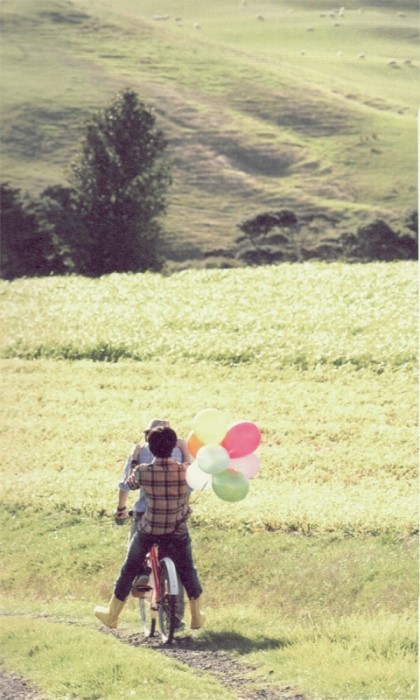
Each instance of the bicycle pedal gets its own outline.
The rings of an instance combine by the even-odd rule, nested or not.
[[[153,590],[152,587],[148,586],[146,587],[136,587],[132,588],[131,593],[132,596],[138,598],[143,598],[147,596]]]

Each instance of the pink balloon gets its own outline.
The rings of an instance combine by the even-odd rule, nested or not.
[[[261,434],[259,429],[254,423],[247,421],[242,421],[232,425],[228,430],[221,444],[226,450],[232,459],[246,456],[254,452],[261,442]]]
[[[228,468],[241,473],[248,479],[253,478],[258,472],[260,468],[260,462],[258,456],[254,453],[241,458],[231,459]]]

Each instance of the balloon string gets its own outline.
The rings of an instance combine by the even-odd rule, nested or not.
[[[200,490],[194,489],[195,494],[196,494],[194,499],[191,501],[192,492],[190,495],[190,501],[193,504],[197,501],[198,495],[200,492],[204,492],[208,484],[208,481]]]

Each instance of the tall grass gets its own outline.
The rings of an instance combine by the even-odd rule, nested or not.
[[[183,434],[190,432],[195,411],[212,404],[224,409],[233,421],[246,416],[260,424],[264,437],[261,453],[264,468],[243,505],[235,510],[202,494],[195,509],[196,522],[217,527],[220,518],[234,527],[282,529],[309,532],[338,530],[345,532],[413,531],[416,527],[416,433],[417,407],[411,379],[416,366],[416,282],[412,263],[386,266],[305,265],[218,272],[187,272],[167,278],[157,275],[115,275],[95,281],[78,278],[23,280],[3,284],[3,356],[19,358],[123,360],[108,368],[84,363],[54,365],[55,383],[47,383],[49,363],[20,364],[11,359],[4,381],[4,392],[14,406],[19,393],[19,416],[10,431],[7,462],[12,466],[20,450],[15,434],[31,421],[33,434],[41,436],[36,465],[23,469],[22,487],[16,497],[12,484],[5,487],[14,503],[27,492],[34,503],[45,507],[43,500],[47,494],[52,508],[62,507],[61,490],[55,487],[67,460],[68,442],[42,440],[44,429],[60,433],[62,420],[66,421],[68,439],[77,447],[72,449],[72,472],[81,475],[89,491],[80,496],[77,482],[69,486],[72,505],[90,513],[107,511],[107,499],[97,478],[103,463],[97,459],[105,447],[112,462],[118,461],[149,416],[158,410],[171,416]],[[82,454],[78,446],[83,439],[88,446]],[[189,399],[179,407],[179,395]],[[133,365],[125,359],[141,361]],[[34,395],[39,397],[34,411]]]
[[[417,287],[413,264],[344,265],[340,263],[266,268],[200,272],[188,271],[169,277],[157,275],[113,275],[97,280],[74,277],[15,281],[1,285],[3,307],[1,353],[3,357],[67,359],[86,359],[108,361],[129,358],[140,361],[169,356],[173,362],[211,362],[228,365],[259,363],[258,367],[270,367],[273,371],[292,366],[301,369],[347,366],[375,370],[406,368],[415,365],[417,356],[416,329]]]

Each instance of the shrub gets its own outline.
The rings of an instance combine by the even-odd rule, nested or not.
[[[22,276],[32,276],[48,274],[51,270],[51,261],[54,256],[54,252],[49,237],[39,230],[36,215],[31,203],[25,201],[19,189],[11,187],[9,183],[1,183],[0,188],[1,211],[0,215],[1,227],[1,276],[7,280]]]

